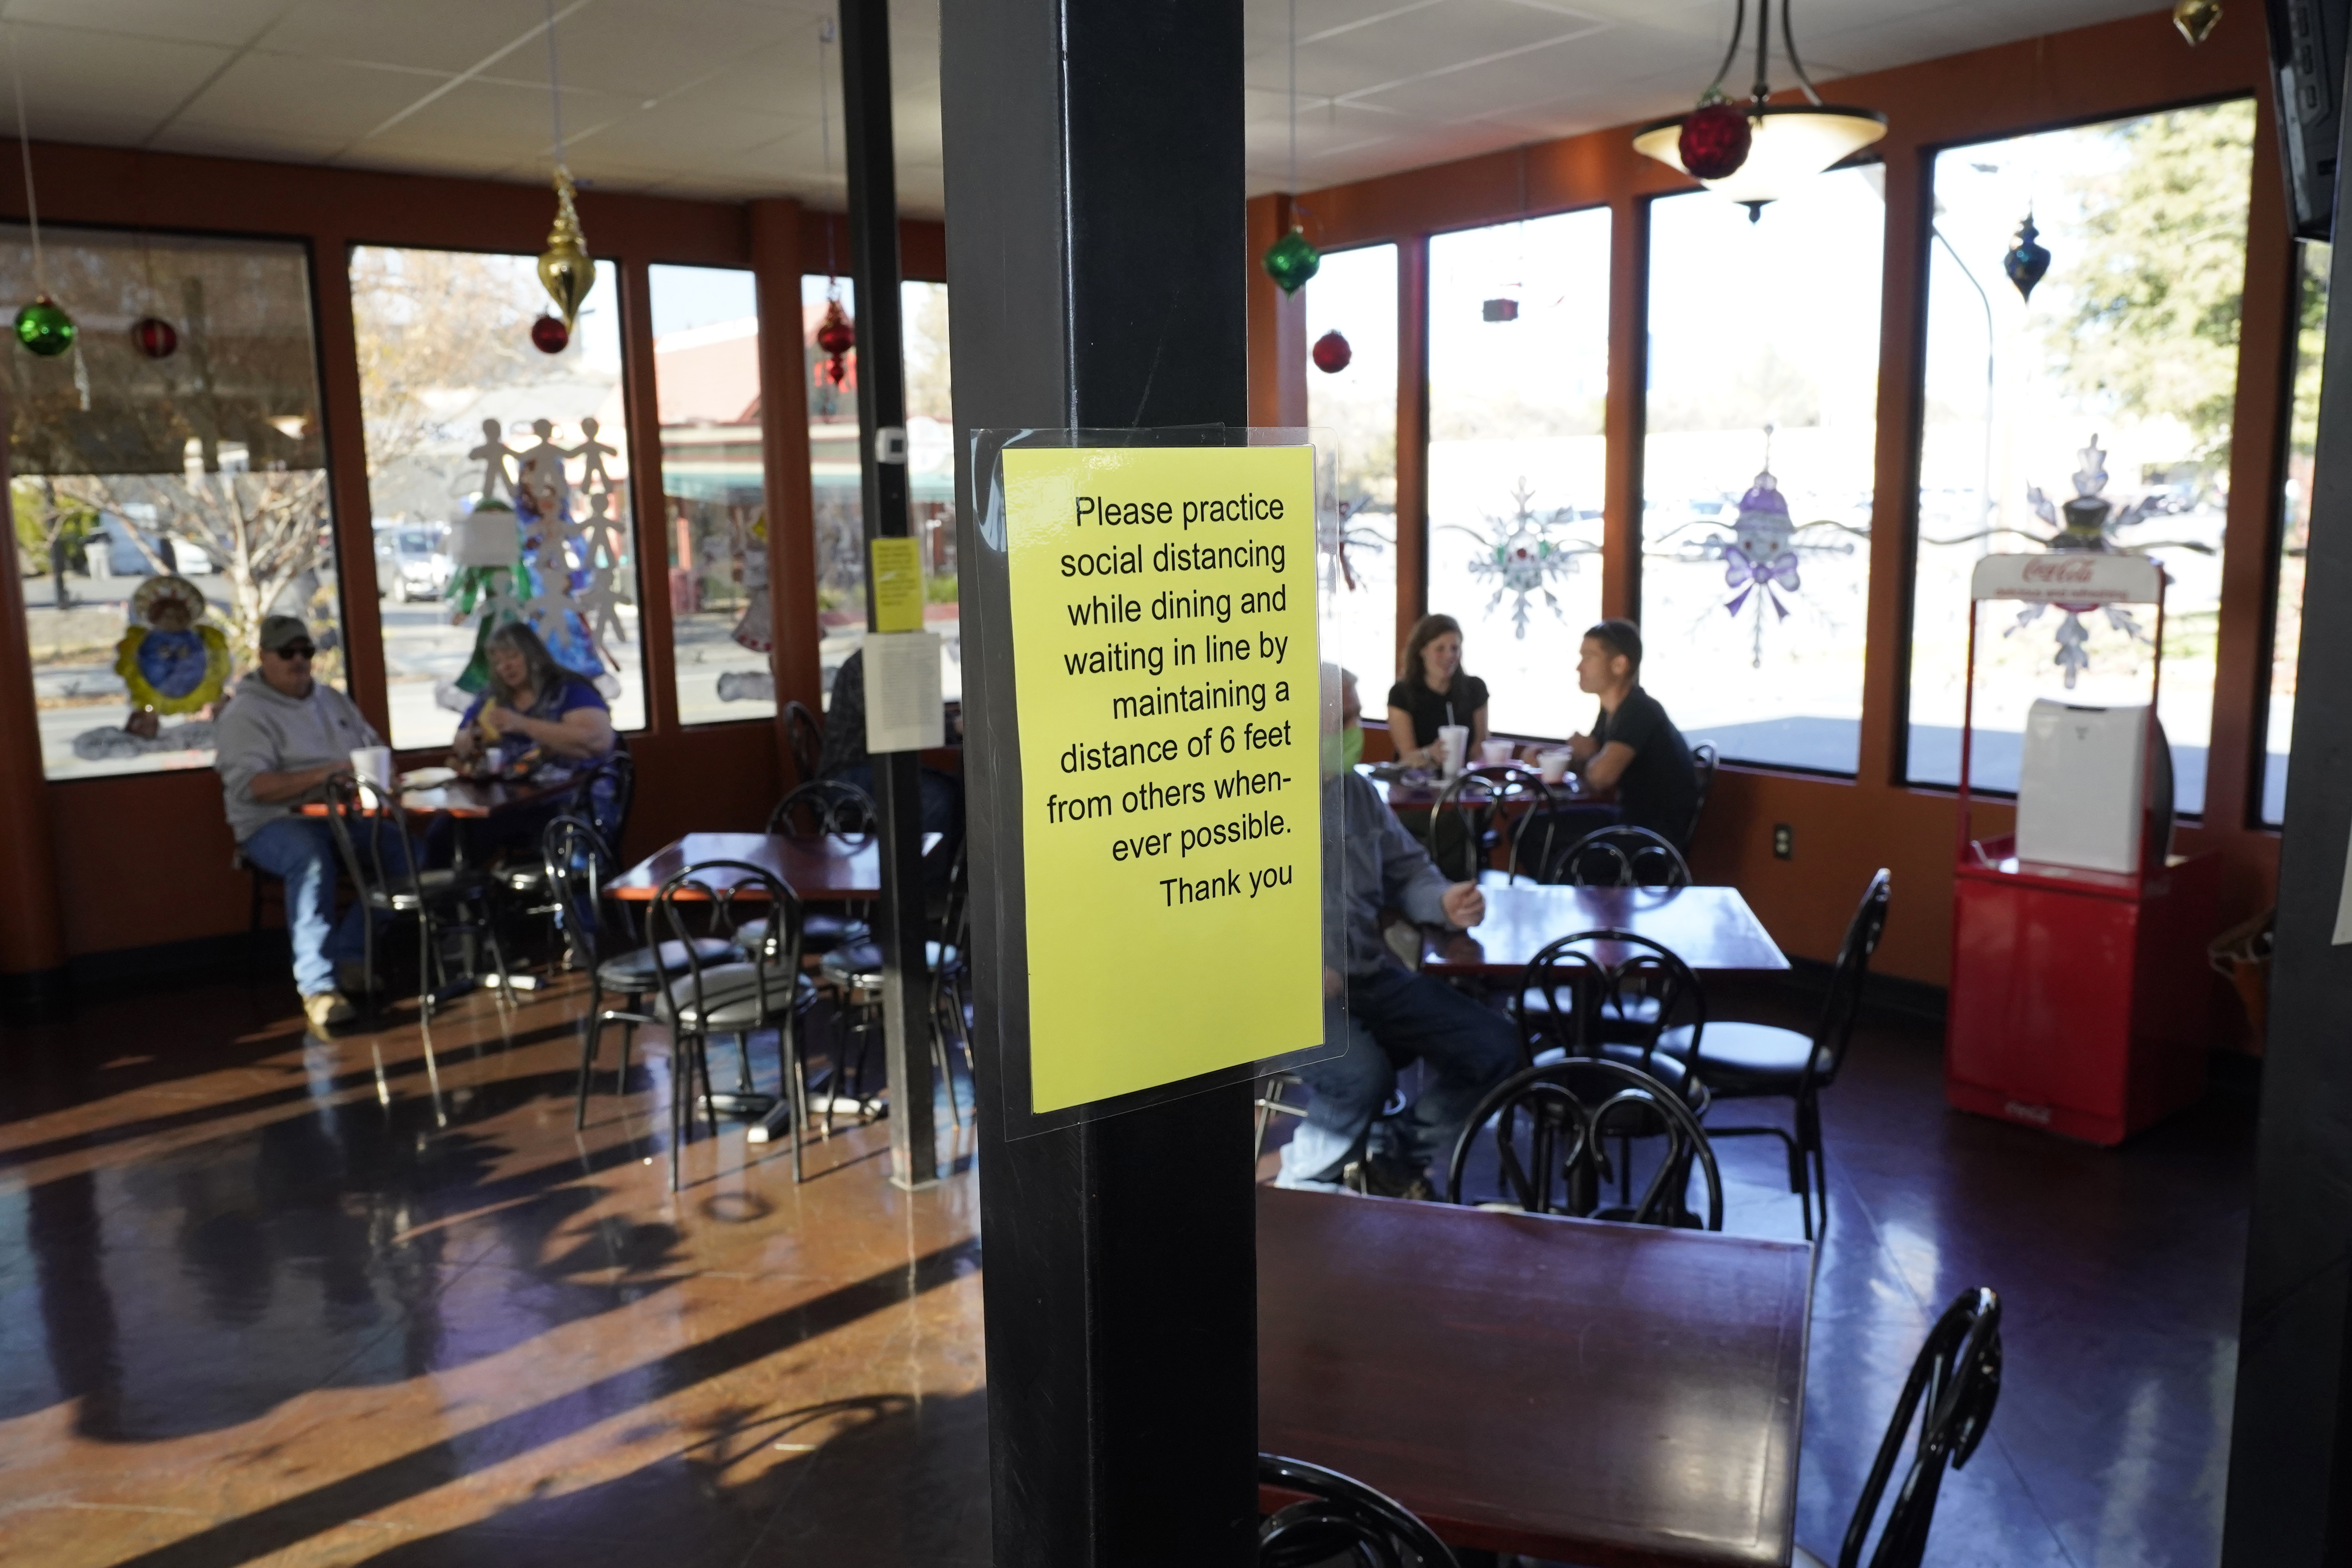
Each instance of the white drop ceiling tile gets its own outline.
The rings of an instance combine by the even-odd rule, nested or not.
[[[332,138],[338,147],[357,139],[433,88],[434,78],[404,71],[395,72],[330,60],[250,52],[236,59],[183,109],[174,124],[278,135],[314,141]]]
[[[1605,47],[1607,37],[1581,40],[1407,83],[1354,100],[1438,123],[1484,120],[1507,106],[1532,104],[1605,89],[1615,75],[1608,67],[1622,52]],[[1690,92],[1694,99],[1706,78],[1702,70]]]
[[[672,104],[650,112],[633,109],[572,145],[579,158],[595,157],[673,170],[689,164],[698,157],[723,158],[771,144],[797,129],[803,123],[782,116],[750,114],[702,105]]]
[[[663,6],[661,26],[647,27],[642,7],[602,0],[558,24],[560,74],[565,83],[640,100],[660,98],[725,72],[744,52],[783,45],[796,34],[813,57],[816,48],[814,30],[800,18],[720,0]],[[529,49],[530,71],[543,80],[547,65],[543,40]],[[523,50],[501,63],[501,75],[513,75]]]
[[[27,25],[10,29],[18,48],[30,132],[37,140],[67,137],[66,123],[85,121],[94,113],[134,121],[146,119],[150,129],[181,104],[232,57],[232,51],[217,46]]]
[[[277,52],[405,66],[456,73],[468,70],[545,24],[545,7],[541,0],[295,0],[260,38],[258,47]],[[499,62],[507,70],[536,70],[543,80],[546,50],[543,37],[534,36]],[[207,0],[184,0],[195,5]]]
[[[5,6],[7,21],[19,24],[52,24],[87,30],[164,40],[236,46],[247,44],[285,11],[290,0],[205,0],[205,4],[191,4],[186,0],[13,0]]]

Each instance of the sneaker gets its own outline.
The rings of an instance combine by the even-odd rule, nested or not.
[[[1433,1200],[1433,1188],[1423,1174],[1407,1172],[1403,1167],[1375,1157],[1350,1163],[1342,1180],[1351,1189],[1367,1195],[1425,1201]]]
[[[303,1009],[310,1024],[314,1030],[322,1031],[333,1026],[347,1022],[354,1016],[352,1005],[340,992],[329,991],[310,995],[303,998]]]

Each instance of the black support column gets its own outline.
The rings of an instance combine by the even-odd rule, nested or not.
[[[2352,618],[2317,612],[2304,617],[2280,872],[2276,944],[2259,1131],[2255,1197],[2249,1239],[2222,1556],[2224,1568],[2345,1568],[2352,1563],[2352,946],[2335,940],[2352,834]],[[2305,599],[2315,611],[2345,604],[2352,591],[2352,309],[2339,308],[2328,319]],[[2339,197],[2338,238],[2330,271],[2331,298],[2352,302],[2352,246],[2344,231],[2347,204]],[[2352,152],[2352,115],[2345,116],[2346,152]]]
[[[861,434],[863,524],[866,539],[908,537],[911,528],[906,447],[902,307],[887,0],[843,0],[840,16],[853,274],[857,305],[857,392]],[[938,1180],[933,1083],[927,1030],[929,991],[919,757],[911,751],[875,755],[870,761],[881,820],[879,846],[882,889],[874,932],[884,956],[884,1003],[893,1180],[917,1188]],[[876,619],[869,553],[866,592],[869,629]]]
[[[1006,628],[979,623],[976,576],[1003,569],[981,546],[969,437],[975,427],[1121,428],[1245,423],[1245,243],[1240,0],[957,0],[942,9],[942,94],[959,470],[959,517],[979,1024],[980,1145],[995,1558],[1005,1568],[1241,1568],[1254,1560],[1255,1410],[1254,1198],[1250,1094],[1244,1085],[1037,1137],[1007,1140],[996,1053],[1026,1019],[1000,1016],[991,979],[1003,918],[1053,889],[1023,886]],[[1220,1028],[1215,977],[1202,976],[1198,1027]]]

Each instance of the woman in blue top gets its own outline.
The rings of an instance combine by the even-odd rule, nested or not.
[[[488,758],[504,777],[522,764],[534,783],[556,783],[584,773],[613,754],[620,743],[605,699],[587,678],[558,664],[536,632],[525,622],[499,625],[488,639],[488,685],[464,713],[452,747],[460,767]],[[496,850],[509,849],[527,860],[536,855],[544,824],[561,811],[581,811],[600,821],[609,815],[614,801],[555,799],[542,803],[501,810],[484,820],[467,821],[462,830],[464,853],[469,862],[487,860]],[[448,847],[428,838],[428,855],[441,864]],[[592,789],[606,789],[609,781],[600,780]]]
[[[605,699],[586,678],[558,664],[536,632],[525,622],[499,625],[488,639],[490,682],[463,715],[453,747],[462,764],[488,755],[504,772],[535,748],[550,770],[579,771],[612,754],[618,742]]]

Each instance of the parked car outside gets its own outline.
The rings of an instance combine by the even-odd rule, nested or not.
[[[446,591],[454,571],[446,549],[446,528],[439,525],[400,525],[377,528],[374,538],[379,594],[398,602],[437,599]]]

